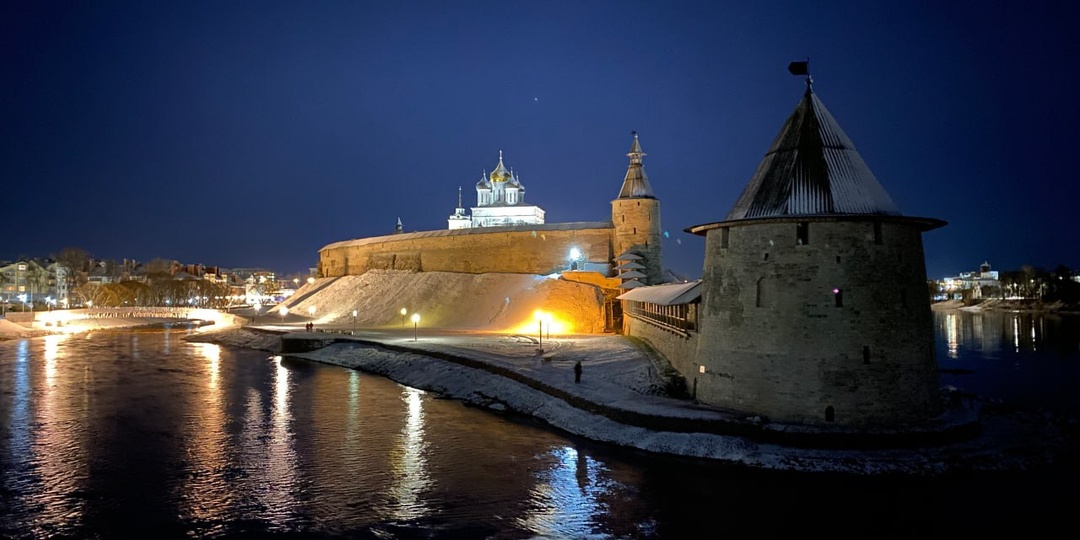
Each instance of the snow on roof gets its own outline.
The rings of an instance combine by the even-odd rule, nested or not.
[[[701,298],[701,279],[692,282],[641,287],[636,288],[620,295],[616,299],[635,301],[667,306],[693,303]]]

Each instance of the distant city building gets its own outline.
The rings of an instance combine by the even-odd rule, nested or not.
[[[505,167],[501,149],[498,164],[490,175],[484,174],[476,184],[477,206],[471,208],[471,215],[466,215],[462,203],[460,186],[458,196],[458,204],[454,213],[448,219],[448,228],[452,230],[468,228],[539,224],[543,224],[545,212],[540,207],[525,203],[525,186],[520,182],[520,177]]]
[[[955,299],[962,299],[966,296],[975,299],[982,298],[984,293],[991,290],[995,292],[1000,291],[999,272],[991,270],[991,265],[985,261],[976,272],[961,272],[958,276],[946,277],[940,281],[941,289],[946,298]]]

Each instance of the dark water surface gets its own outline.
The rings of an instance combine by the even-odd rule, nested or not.
[[[9,538],[721,538],[740,534],[851,537],[925,537],[948,529],[974,535],[1022,525],[1033,536],[1069,522],[1077,477],[1071,468],[1056,467],[1016,474],[992,474],[932,479],[862,478],[744,470],[696,460],[655,456],[576,439],[523,419],[501,416],[347,369],[271,358],[262,353],[183,341],[185,330],[101,333],[0,342],[0,537]],[[968,353],[975,344],[963,329],[945,341],[941,360],[980,367],[975,374],[954,376],[965,381],[998,380],[998,370],[1015,376],[1034,363],[1032,378],[1073,376],[1072,381],[1046,381],[1054,390],[1076,390],[1077,352],[1046,358],[1000,346],[973,360]],[[1034,340],[1056,331],[1043,325]]]

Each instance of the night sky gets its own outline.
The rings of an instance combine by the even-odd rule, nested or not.
[[[399,216],[407,231],[445,229],[461,185],[466,207],[475,205],[475,182],[496,165],[500,149],[527,189],[526,201],[544,207],[548,223],[608,220],[626,168],[632,129],[640,133],[649,179],[662,205],[665,268],[700,277],[705,240],[682,229],[724,218],[802,94],[805,83],[785,71],[789,61],[809,59],[816,91],[905,215],[941,218],[950,225],[924,234],[928,276],[941,277],[976,268],[985,260],[1001,271],[1025,265],[1080,267],[1076,157],[1080,122],[1078,10],[1068,2],[745,2],[493,2],[4,2],[0,8],[0,173],[3,207],[0,259],[50,255],[72,245],[101,258],[161,258],[229,267],[265,267],[287,275],[316,265],[318,248],[335,241],[391,233]]]

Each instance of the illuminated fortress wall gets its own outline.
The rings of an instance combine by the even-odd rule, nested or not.
[[[330,244],[319,250],[319,277],[334,277],[362,274],[370,270],[444,271],[479,274],[484,273],[506,273],[547,274],[567,269],[570,250],[577,247],[586,262],[609,264],[613,257],[613,242],[614,228],[610,222],[582,222],[415,232],[350,240]]]

